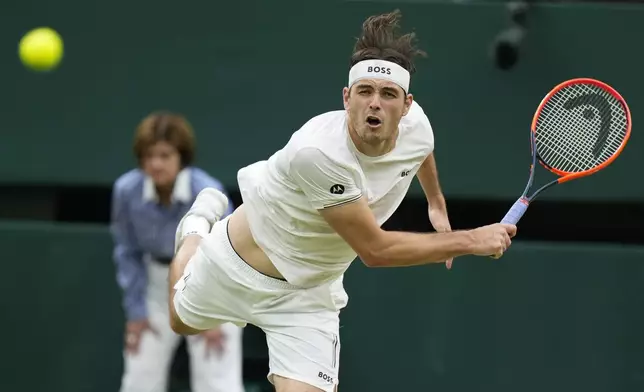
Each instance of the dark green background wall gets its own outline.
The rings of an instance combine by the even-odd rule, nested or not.
[[[508,15],[500,2],[459,5],[449,2],[313,1],[248,1],[205,4],[142,0],[133,3],[66,0],[53,3],[29,0],[3,5],[0,22],[1,72],[3,133],[8,136],[0,146],[0,181],[108,184],[133,164],[128,148],[135,125],[148,112],[162,108],[183,112],[195,124],[199,140],[200,164],[234,187],[236,169],[258,159],[263,159],[284,144],[291,133],[312,115],[341,107],[341,89],[346,82],[348,56],[365,16],[398,7],[404,12],[404,27],[416,30],[430,57],[418,63],[419,71],[411,86],[418,100],[425,108],[435,128],[437,154],[446,193],[452,196],[476,196],[492,198],[514,198],[523,189],[529,158],[527,132],[533,113],[542,97],[557,83],[572,77],[594,77],[608,82],[626,97],[634,113],[634,137],[622,156],[608,171],[544,195],[549,198],[608,199],[643,199],[643,183],[629,181],[629,168],[644,165],[644,148],[637,135],[638,111],[644,104],[643,81],[644,57],[636,50],[644,33],[643,8],[623,5],[541,5],[529,15],[529,30],[518,67],[509,73],[495,69],[488,54],[492,40],[507,25]],[[36,25],[51,25],[60,31],[68,48],[64,64],[55,74],[37,75],[22,68],[14,51],[20,35]]]
[[[644,248],[598,245],[518,243],[498,263],[472,257],[456,259],[452,272],[440,265],[403,269],[372,270],[357,263],[350,268],[345,279],[350,302],[341,319],[341,392],[428,391],[481,391],[514,392],[570,391],[601,392],[641,391],[644,387],[643,337],[644,279]],[[4,282],[0,391],[114,392],[120,386],[122,325],[119,295],[110,258],[111,241],[105,227],[54,224],[0,223],[0,247],[5,261]],[[245,350],[248,358],[265,355],[265,345],[247,329]]]

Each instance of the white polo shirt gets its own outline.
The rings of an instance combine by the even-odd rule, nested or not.
[[[352,202],[364,196],[378,223],[383,224],[396,210],[404,198],[419,167],[434,148],[434,136],[429,120],[420,106],[414,102],[406,116],[400,122],[398,139],[393,150],[383,156],[368,157],[357,150],[348,133],[346,112],[342,110],[328,112],[314,117],[293,134],[288,143],[267,160],[257,162],[239,170],[238,181],[253,237],[284,277],[292,284],[304,287],[311,287],[338,280],[357,256],[356,252],[331,228],[317,210]]]

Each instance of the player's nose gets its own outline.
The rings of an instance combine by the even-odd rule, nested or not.
[[[369,108],[372,110],[379,110],[381,107],[380,103],[380,99],[377,94],[374,94],[369,104]]]

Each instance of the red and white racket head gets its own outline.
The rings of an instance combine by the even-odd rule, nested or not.
[[[587,78],[577,78],[560,83],[543,98],[534,116],[531,128],[534,134],[537,157],[544,167],[561,177],[558,181],[563,182],[576,178],[586,176],[604,168],[614,161],[624,148],[630,136],[631,130],[631,114],[627,103],[617,91],[607,84],[598,80]]]

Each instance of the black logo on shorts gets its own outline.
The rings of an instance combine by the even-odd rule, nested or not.
[[[330,193],[339,195],[344,193],[345,189],[344,185],[336,184],[330,188]]]
[[[332,384],[334,382],[333,377],[329,376],[326,374],[322,372],[319,372],[318,377],[322,379],[327,382]]]
[[[390,68],[375,66],[376,67],[369,66],[367,70],[367,72],[371,72],[380,73],[384,74],[391,75],[391,70]]]
[[[411,171],[412,170],[403,170],[401,173],[401,177],[405,177],[409,175]]]

